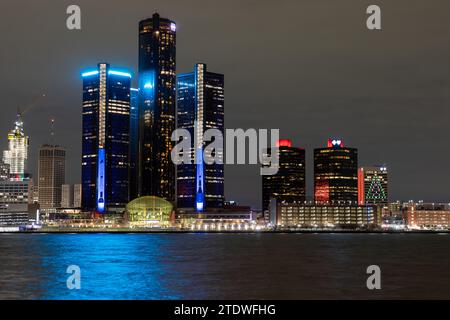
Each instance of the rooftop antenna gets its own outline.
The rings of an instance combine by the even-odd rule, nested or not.
[[[55,118],[51,118],[50,121],[50,134],[52,138],[54,136],[54,132]]]

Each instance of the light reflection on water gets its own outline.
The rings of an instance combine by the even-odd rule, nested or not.
[[[353,298],[450,298],[450,279],[447,275],[450,264],[450,236],[433,235],[357,234],[0,234],[0,298],[5,299],[252,299]],[[366,289],[366,267],[372,264],[380,265],[382,272],[382,290],[375,292]],[[66,268],[70,265],[78,265],[81,269],[81,290],[68,290],[66,286]]]

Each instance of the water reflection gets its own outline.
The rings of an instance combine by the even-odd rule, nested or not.
[[[5,299],[275,299],[330,298],[450,298],[450,278],[446,276],[450,263],[450,236],[433,235],[296,234],[28,234],[0,234],[0,298]],[[366,267],[372,264],[380,265],[382,272],[382,290],[377,292],[366,290]],[[81,269],[81,290],[68,290],[66,284],[67,276],[66,270],[69,265],[78,265]]]

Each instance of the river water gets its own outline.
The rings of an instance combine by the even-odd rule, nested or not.
[[[0,234],[0,299],[385,299],[402,298],[407,299],[450,298],[450,234],[301,234],[193,234]],[[369,276],[366,272],[368,265],[378,265],[381,270],[381,290],[367,290],[366,281]],[[80,289],[68,289],[66,281],[71,274],[65,273],[71,264],[80,267]]]

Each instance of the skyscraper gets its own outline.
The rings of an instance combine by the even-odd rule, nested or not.
[[[23,127],[23,122],[20,114],[18,114],[14,129],[9,132],[8,137],[8,150],[3,151],[3,162],[9,166],[10,175],[11,179],[16,181],[20,181],[24,179],[27,167],[28,152],[29,138],[25,135]]]
[[[65,149],[59,146],[49,145],[43,145],[39,151],[38,180],[39,204],[41,209],[45,210],[50,209],[54,209],[60,207],[62,198],[62,186],[65,182],[65,155],[66,153]]]
[[[383,166],[360,167],[358,171],[358,203],[362,205],[365,204],[372,204],[384,206],[388,206],[388,172],[386,166],[382,165]]]
[[[263,212],[268,210],[271,197],[281,200],[292,201],[305,201],[305,150],[300,148],[293,147],[291,140],[278,140],[276,152],[278,152],[279,166],[278,172],[274,175],[262,175],[262,187],[263,191],[262,196],[263,204],[262,202]],[[270,154],[270,149],[268,151]]]
[[[131,87],[130,92],[130,173],[129,177],[130,199],[131,200],[138,197],[139,170],[139,115],[138,100],[139,96],[138,94],[139,90]]]
[[[21,217],[23,218],[22,222],[27,222],[28,206],[31,201],[31,195],[33,187],[33,181],[26,171],[27,167],[28,150],[29,140],[25,134],[23,128],[23,122],[20,114],[18,114],[14,129],[9,132],[8,137],[8,150],[3,151],[3,161],[0,161],[0,220],[4,221],[10,219],[14,221]]]
[[[314,195],[316,204],[334,204],[351,202],[356,203],[358,199],[358,182],[357,178],[358,164],[358,156],[357,149],[344,147],[343,142],[339,139],[330,139],[326,148],[319,148],[314,150]]]
[[[158,196],[170,201],[175,201],[175,167],[171,159],[171,151],[174,145],[170,138],[175,128],[176,80],[176,24],[172,21],[161,17],[156,13],[150,18],[139,22],[139,102],[140,124],[140,159],[139,192],[141,196],[149,195]]]
[[[131,74],[113,69],[107,63],[99,63],[96,69],[83,73],[83,113],[82,168],[82,209],[96,211],[102,213],[106,211],[124,207],[129,200],[129,172],[130,108],[130,88]]]
[[[192,208],[199,212],[209,208],[219,208],[223,206],[224,198],[224,178],[223,149],[216,150],[216,156],[223,163],[206,164],[203,160],[203,155],[205,144],[203,137],[204,132],[209,129],[217,129],[224,135],[224,78],[223,74],[208,72],[205,64],[196,64],[193,73],[178,75],[177,128],[189,130],[192,141],[191,155],[195,155],[196,159],[202,159],[196,164],[181,164],[177,166],[177,204],[179,208]]]

